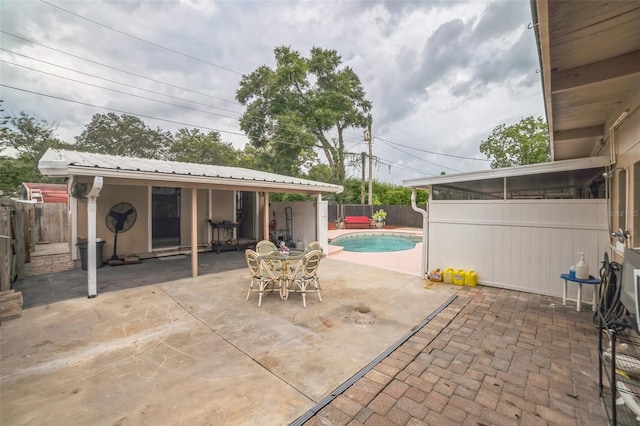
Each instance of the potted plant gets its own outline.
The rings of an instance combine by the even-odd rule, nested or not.
[[[344,223],[342,218],[340,217],[338,217],[335,221],[336,225],[336,229],[344,229]]]
[[[383,209],[381,209],[373,213],[372,218],[374,222],[375,227],[378,228],[384,228],[387,214]]]

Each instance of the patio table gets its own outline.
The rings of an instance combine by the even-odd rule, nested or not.
[[[289,291],[290,271],[290,261],[294,260],[297,261],[303,258],[305,254],[305,251],[290,250],[288,253],[276,252],[262,256],[272,268],[272,270],[276,273],[280,272],[280,296],[282,300],[287,300]],[[278,272],[277,264],[281,268]]]
[[[563,305],[566,305],[567,295],[567,282],[573,282],[578,284],[577,303],[576,311],[581,311],[582,288],[582,284],[595,285],[601,284],[601,280],[591,276],[587,279],[581,279],[574,277],[567,273],[563,273],[560,277],[564,280],[563,295]],[[595,288],[593,292],[592,303],[592,310],[596,312],[596,292]]]

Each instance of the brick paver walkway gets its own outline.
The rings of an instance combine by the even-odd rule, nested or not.
[[[592,312],[575,312],[575,306],[562,306],[561,299],[487,287],[478,287],[473,289],[461,288],[456,299],[429,323],[372,370],[310,419],[305,425],[546,425],[607,425],[603,406],[598,395],[597,353],[598,333],[591,320]]]

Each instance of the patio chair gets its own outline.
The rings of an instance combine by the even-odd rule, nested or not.
[[[322,254],[323,252],[323,250],[321,245],[320,242],[316,241],[312,241],[314,242],[309,243],[308,247],[304,250],[307,252],[310,252],[314,250],[320,250]]]
[[[280,280],[272,270],[258,254],[258,253],[248,248],[245,252],[245,256],[251,275],[251,283],[245,300],[248,300],[251,292],[255,291],[259,292],[258,306],[261,307],[262,298],[265,290],[270,286],[273,291],[275,284],[279,284]],[[257,284],[257,289],[254,289],[254,284]]]
[[[266,240],[261,240],[263,241],[259,241],[256,245],[256,249],[255,251],[261,256],[267,255],[278,251],[277,248],[273,242]]]
[[[306,309],[306,297],[307,289],[311,284],[317,294],[320,302],[322,302],[319,279],[317,273],[322,254],[321,250],[313,250],[304,255],[304,256],[298,263],[290,278],[291,283],[297,286],[296,292],[300,292],[302,295],[303,305]],[[293,285],[289,286],[293,289]]]

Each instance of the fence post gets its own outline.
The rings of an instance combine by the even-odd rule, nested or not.
[[[0,291],[6,291],[10,290],[11,284],[11,279],[12,249],[11,251],[12,243],[12,239],[10,221],[10,206],[1,205],[0,208]]]

